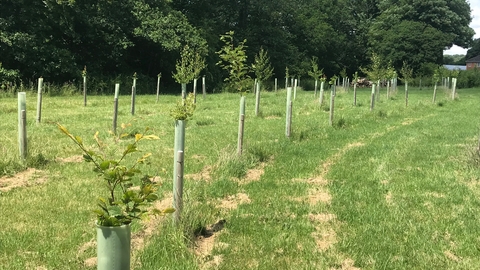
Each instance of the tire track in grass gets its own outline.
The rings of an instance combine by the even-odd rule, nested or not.
[[[340,223],[337,219],[336,215],[328,212],[316,213],[318,214],[310,213],[308,216],[309,221],[314,225],[315,230],[312,234],[312,238],[314,239],[318,252],[323,253],[330,251],[335,257],[337,262],[335,267],[330,269],[355,270],[359,269],[354,266],[354,261],[351,259],[335,250],[334,246],[338,241],[336,231],[340,227]],[[305,181],[311,186],[307,199],[313,209],[319,203],[330,205],[332,197],[328,189],[328,185],[329,181],[326,177],[332,165],[333,165],[347,152],[351,149],[364,146],[363,142],[359,141],[354,143],[348,144],[324,161],[320,166],[320,173],[316,176]]]
[[[303,198],[302,200],[306,199],[313,208],[319,203],[330,205],[332,198],[327,186],[329,182],[327,178],[330,168],[342,158],[346,153],[352,149],[361,147],[365,145],[365,140],[374,140],[403,126],[407,126],[428,117],[433,116],[433,114],[418,118],[406,118],[398,125],[387,127],[386,131],[372,133],[365,139],[352,143],[346,145],[324,161],[320,166],[320,173],[316,176],[306,181],[311,187],[307,198]],[[330,251],[336,259],[337,263],[332,269],[352,270],[361,269],[354,266],[355,261],[346,255],[335,250],[335,245],[338,241],[336,231],[341,225],[335,214],[326,212],[316,214],[310,213],[308,216],[310,222],[315,226],[315,231],[311,234],[316,243],[317,249],[320,253],[324,253]],[[388,193],[385,199],[391,203],[392,194]]]

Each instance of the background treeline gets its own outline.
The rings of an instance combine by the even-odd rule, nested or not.
[[[101,92],[115,82],[128,82],[135,71],[140,81],[149,86],[138,87],[139,93],[153,91],[158,74],[162,72],[162,89],[177,87],[171,77],[181,49],[185,44],[192,47],[206,57],[207,66],[201,75],[205,75],[210,91],[220,91],[224,73],[216,64],[219,60],[217,53],[221,46],[219,35],[233,29],[238,41],[246,40],[248,58],[251,63],[262,46],[268,53],[276,77],[284,78],[286,65],[291,76],[307,77],[311,57],[316,56],[320,65],[328,77],[345,69],[350,76],[361,67],[368,67],[372,51],[380,55],[385,65],[391,63],[398,71],[405,60],[417,74],[425,77],[431,69],[424,67],[443,63],[443,50],[453,44],[465,47],[474,45],[479,48],[479,41],[472,42],[474,31],[468,26],[471,20],[470,7],[466,0],[443,1],[405,0],[218,0],[125,0],[121,1],[65,0],[0,0],[0,83],[29,83],[41,76],[50,83],[77,85],[85,65],[89,79],[89,87],[95,92]]]

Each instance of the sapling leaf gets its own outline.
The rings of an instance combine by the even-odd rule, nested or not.
[[[82,138],[78,136],[74,136],[75,140],[79,143],[78,144],[82,145],[83,143],[83,142]]]

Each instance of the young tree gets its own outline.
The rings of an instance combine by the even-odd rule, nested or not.
[[[318,58],[314,56],[311,60],[311,66],[312,70],[308,71],[308,75],[312,77],[314,80],[315,82],[314,93],[315,98],[316,96],[318,84],[318,80],[319,81],[323,74],[323,69],[319,69],[318,64]]]
[[[408,81],[410,81],[412,77],[413,71],[413,69],[404,61],[401,70],[400,68],[400,72],[402,76],[401,81],[402,79],[405,83],[405,103],[407,107],[408,105]]]
[[[245,106],[245,95],[249,86],[248,80],[250,77],[248,76],[249,68],[246,62],[247,60],[247,56],[245,50],[246,46],[245,45],[246,41],[245,39],[236,45],[234,43],[234,31],[230,31],[225,34],[220,36],[220,40],[224,42],[224,46],[217,52],[221,60],[216,64],[221,66],[224,69],[228,71],[229,76],[223,80],[232,85],[241,95],[240,102],[239,128],[238,135],[238,140],[237,151],[238,155],[241,155],[243,150],[243,134],[244,128]]]

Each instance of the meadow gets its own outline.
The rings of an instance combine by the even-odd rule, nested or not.
[[[432,102],[433,89],[409,88],[409,102],[406,108],[402,87],[387,100],[384,87],[374,109],[370,111],[370,88],[359,88],[357,106],[353,106],[353,91],[337,90],[333,125],[329,126],[328,94],[322,107],[312,91],[299,90],[293,104],[292,137],[285,137],[286,91],[262,92],[259,117],[254,114],[255,96],[248,93],[243,156],[236,156],[239,94],[224,93],[198,96],[196,110],[186,129],[184,204],[181,225],[174,227],[170,216],[148,218],[134,224],[132,231],[132,269],[476,269],[480,263],[480,198],[480,170],[479,133],[480,89],[459,89],[453,101],[448,90],[440,89],[436,103]],[[181,97],[161,94],[158,104],[154,95],[137,95],[135,116],[130,114],[130,96],[119,96],[118,132],[130,135],[118,141],[112,134],[113,96],[89,96],[86,108],[81,95],[44,96],[41,123],[35,122],[36,92],[27,92],[28,159],[24,162],[19,159],[17,139],[17,98],[7,93],[0,97],[0,269],[95,269],[95,199],[106,191],[89,163],[83,162],[79,150],[57,129],[56,122],[64,125],[71,133],[82,137],[86,145],[95,147],[94,133],[98,131],[101,140],[113,146],[111,151],[147,128],[161,139],[142,142],[138,149],[152,153],[149,164],[142,165],[142,170],[158,181],[160,199],[155,208],[171,206],[174,123],[168,112]]]

